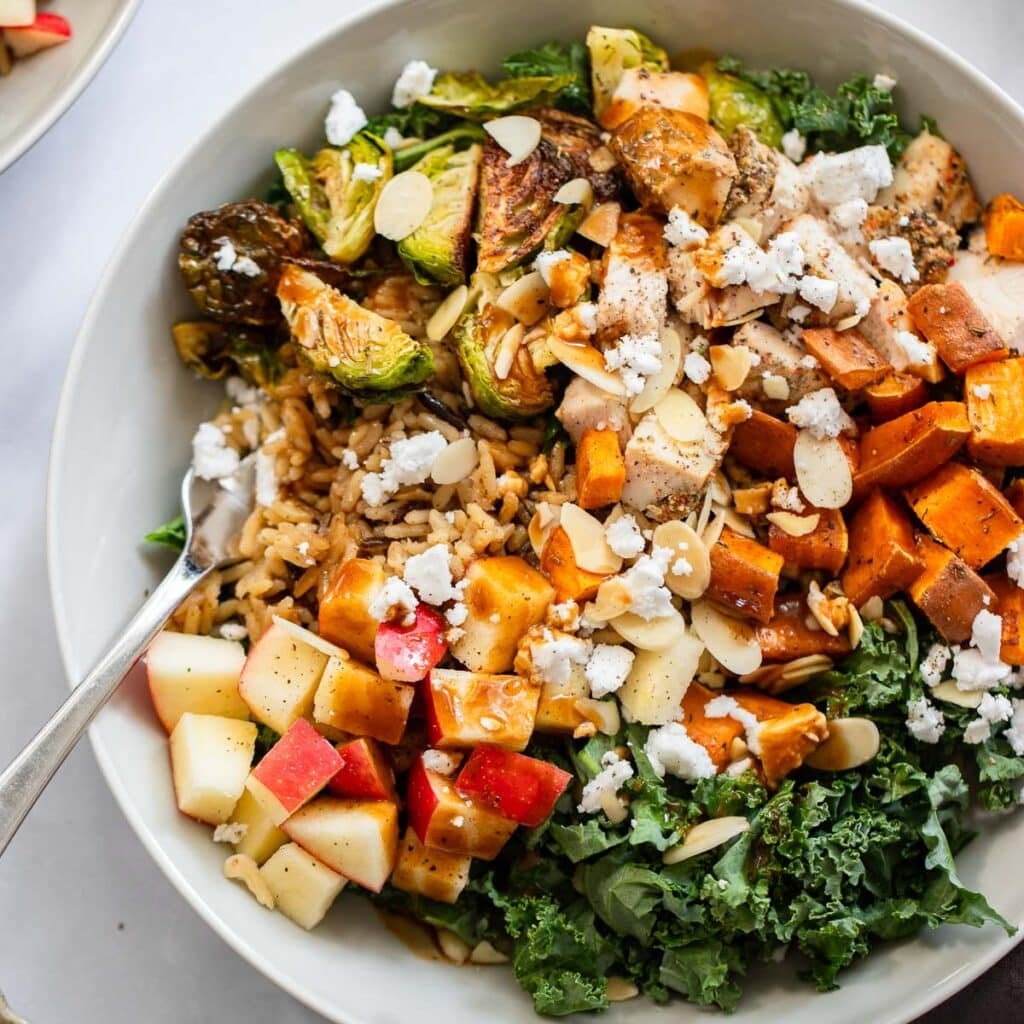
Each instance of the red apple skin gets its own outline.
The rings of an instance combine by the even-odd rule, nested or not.
[[[555,765],[529,756],[492,746],[479,746],[472,753],[454,783],[459,793],[522,825],[536,828],[547,819],[558,799],[570,783],[572,776]]]
[[[70,23],[62,16],[50,13],[37,13],[33,23],[26,26],[5,28],[5,40],[16,57],[26,57],[40,50],[68,41],[72,34]]]
[[[371,738],[365,737],[338,745],[336,749],[342,760],[342,764],[328,785],[331,792],[342,797],[360,799],[397,801],[393,770],[379,744]]]
[[[375,659],[378,672],[386,679],[404,682],[418,682],[424,679],[432,668],[444,658],[448,649],[444,636],[445,623],[440,613],[421,603],[416,607],[414,623],[408,627],[394,622],[382,622],[375,637]]]
[[[331,780],[342,766],[342,758],[331,743],[326,739],[305,719],[298,719],[270,750],[250,773],[276,800],[287,816],[307,802]]]

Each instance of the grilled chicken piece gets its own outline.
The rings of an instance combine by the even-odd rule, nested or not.
[[[714,288],[696,264],[696,252],[672,248],[669,253],[668,276],[673,304],[684,322],[697,325],[703,329],[736,325],[744,322],[765,308],[779,301],[780,296],[756,291],[746,285]]]
[[[608,429],[616,431],[622,446],[628,442],[632,429],[626,408],[622,401],[581,377],[574,376],[565,391],[562,401],[555,414],[574,443],[578,445],[583,434],[588,429]]]
[[[906,210],[890,206],[872,206],[863,225],[863,234],[867,241],[890,237],[903,237],[909,242],[913,253],[914,264],[920,276],[919,284],[943,282],[955,259],[955,255],[960,243],[958,232],[949,224],[927,210]]]
[[[643,107],[661,107],[688,112],[707,120],[709,112],[708,88],[703,78],[696,74],[685,72],[657,71],[642,66],[625,69],[609,105],[602,115],[600,121],[602,128],[614,129]]]
[[[908,332],[923,342],[909,313],[907,297],[900,285],[890,280],[883,280],[880,285],[868,313],[858,324],[858,330],[877,352],[898,372],[910,369],[911,363],[907,349],[897,341],[897,334]],[[924,379],[935,382],[945,376],[936,352],[932,347],[926,361],[914,363],[913,372]]]
[[[816,365],[808,366],[801,362],[807,355],[806,349],[788,338],[771,325],[762,321],[752,321],[740,327],[733,336],[733,344],[745,346],[761,360],[752,368],[739,392],[740,396],[753,400],[767,411],[779,411],[797,402],[806,395],[829,385],[829,381]],[[764,379],[769,376],[783,378],[790,389],[786,400],[773,400],[764,394]]]
[[[948,277],[949,281],[959,281],[1010,349],[1024,351],[1024,263],[1007,260],[975,251],[972,244],[972,251],[960,251]]]
[[[598,300],[597,319],[599,340],[616,339],[625,333],[637,335],[656,331],[664,324],[667,312],[668,281],[666,267],[667,256],[661,219],[643,211],[637,211],[620,216],[616,236],[605,251],[603,266],[603,279]]]
[[[723,219],[756,218],[769,203],[778,170],[778,161],[774,150],[760,141],[749,128],[742,126],[735,131],[729,142],[737,167],[737,176],[733,182],[723,212]]]

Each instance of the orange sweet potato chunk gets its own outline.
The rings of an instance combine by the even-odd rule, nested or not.
[[[580,602],[593,598],[601,584],[608,577],[585,570],[577,565],[571,539],[563,527],[559,525],[553,528],[544,547],[540,562],[540,569],[554,587],[558,601],[572,600]]]
[[[964,389],[968,417],[972,432],[966,445],[972,458],[987,465],[1002,466],[1024,465],[1024,358],[1012,358],[996,362],[983,363],[970,367],[965,374]]]
[[[892,366],[888,364],[857,330],[851,329],[840,331],[830,327],[804,329],[803,340],[807,349],[819,362],[832,381],[846,390],[859,390],[882,379],[892,372]]]
[[[934,537],[954,552],[972,568],[977,569],[991,561],[1024,531],[1024,523],[1001,493],[978,471],[958,463],[947,463],[934,473],[907,490],[907,498],[915,512]]]
[[[808,534],[798,537],[790,535],[774,523],[770,524],[768,541],[770,549],[782,555],[786,562],[801,569],[820,569],[834,575],[840,571],[846,561],[848,550],[848,531],[841,511],[833,509],[809,509],[806,514],[816,514],[820,517],[817,527]]]
[[[949,643],[964,643],[971,636],[973,622],[979,612],[993,603],[996,597],[989,586],[964,562],[946,547],[926,536],[918,534],[916,538],[917,551],[924,563],[924,569],[908,589],[911,599]]]
[[[750,418],[735,427],[729,451],[738,462],[770,479],[784,477],[788,480],[795,479],[793,452],[798,431],[793,425],[755,409]]]
[[[756,626],[756,635],[765,662],[785,662],[813,655],[823,654],[832,657],[840,657],[850,652],[849,640],[843,635],[832,636],[821,629],[812,629],[807,625],[808,611],[801,596],[793,596],[777,600],[773,616],[768,623]]]
[[[1005,491],[1005,496],[1018,515],[1024,518],[1024,479],[1019,478],[1010,482]]]
[[[994,198],[986,209],[983,220],[987,250],[993,255],[1012,260],[1024,260],[1024,205],[1010,194],[1004,193]]]
[[[625,461],[621,450],[617,432],[613,430],[600,430],[591,428],[584,431],[576,450],[577,492],[579,505],[585,509],[595,509],[614,504],[620,500],[626,475]]]
[[[706,596],[738,611],[762,623],[767,623],[772,617],[775,598],[784,561],[782,556],[766,547],[726,527],[710,553],[711,577]]]
[[[962,373],[969,367],[975,364],[1004,358],[1008,353],[1005,343],[959,281],[950,283],[925,285],[911,296],[908,307],[917,328],[935,347],[943,361],[955,373]]]
[[[874,423],[882,423],[896,418],[925,404],[929,393],[928,384],[919,377],[908,373],[900,372],[890,374],[876,383],[865,388],[865,397]]]
[[[1001,659],[1006,663],[1017,666],[1024,665],[1024,591],[1002,573],[984,576],[984,581],[995,594],[995,604],[991,610],[1002,618]]]

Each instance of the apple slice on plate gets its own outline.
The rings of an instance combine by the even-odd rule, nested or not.
[[[540,686],[514,675],[500,675],[436,668],[431,671],[425,692],[428,738],[431,745],[439,749],[466,748],[486,743],[517,751],[526,748],[532,734],[541,690]]]
[[[445,903],[455,903],[468,882],[471,863],[471,857],[438,849],[431,849],[424,846],[413,828],[408,827],[399,845],[398,860],[390,881],[395,888]]]
[[[473,751],[456,780],[455,787],[460,794],[488,807],[506,817],[529,827],[538,827],[549,817],[556,802],[572,780],[569,773],[546,761],[496,747],[481,745]]]
[[[0,0],[0,26],[7,27],[20,27],[31,26],[36,19],[35,0]]]
[[[412,625],[406,626],[396,622],[384,622],[380,624],[375,637],[375,659],[377,670],[384,679],[406,682],[417,682],[423,680],[431,669],[443,659],[448,649],[444,634],[446,627],[443,617],[436,611],[421,603],[415,608],[415,619]]]
[[[368,736],[388,744],[397,744],[402,738],[415,693],[413,686],[388,680],[343,654],[330,660],[323,674],[313,705],[313,718],[322,727],[359,736]]]
[[[198,820],[215,825],[227,822],[243,791],[255,750],[257,728],[255,724],[230,718],[186,712],[181,717],[169,739],[173,783],[179,809],[185,814]]]
[[[276,908],[308,931],[319,923],[346,884],[347,880],[294,843],[287,843],[279,848],[259,870],[275,899]]]
[[[72,33],[70,23],[60,15],[48,13],[38,13],[30,24],[16,27],[5,27],[3,31],[5,41],[16,58],[24,58],[41,50],[55,46],[70,40]],[[2,10],[3,0],[0,0],[0,23],[4,23]]]
[[[230,824],[245,825],[244,835],[234,846],[236,853],[251,857],[258,864],[262,864],[281,846],[287,841],[287,837],[273,822],[269,814],[247,788],[240,797],[230,818]]]
[[[393,769],[377,741],[364,737],[339,745],[336,749],[343,763],[329,783],[329,788],[336,796],[360,799],[397,801]]]

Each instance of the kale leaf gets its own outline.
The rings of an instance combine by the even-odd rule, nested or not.
[[[182,515],[179,515],[151,531],[144,536],[144,541],[165,546],[179,552],[184,549],[186,541],[186,526]]]
[[[569,83],[562,90],[556,101],[556,105],[572,112],[589,116],[592,110],[592,97],[590,83],[589,56],[586,48],[579,40],[567,44],[556,41],[551,41],[536,48],[512,54],[503,61],[503,69],[511,77],[569,76]]]

